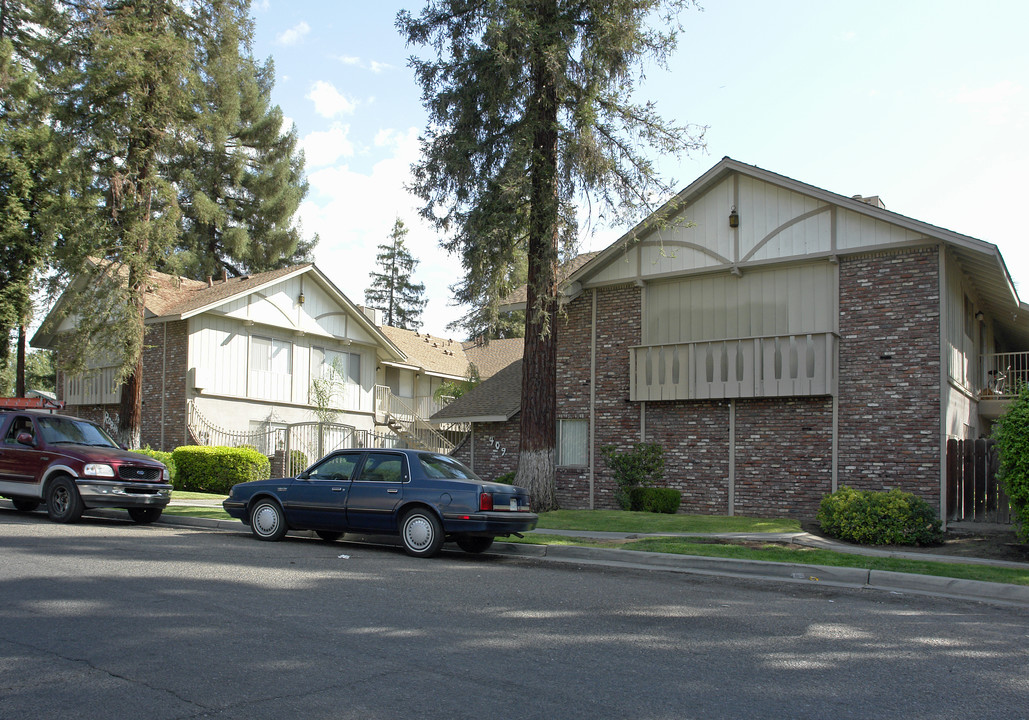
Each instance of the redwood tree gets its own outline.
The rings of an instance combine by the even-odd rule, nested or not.
[[[562,255],[571,256],[578,233],[575,210],[582,204],[606,208],[615,222],[640,216],[671,190],[658,179],[647,149],[680,153],[701,146],[701,130],[664,122],[652,103],[636,104],[631,96],[646,59],[663,65],[681,29],[677,17],[690,0],[430,0],[418,16],[401,11],[397,25],[410,44],[430,46],[436,58],[411,57],[429,115],[429,124],[421,139],[422,158],[414,167],[413,191],[424,201],[422,215],[450,234],[443,247],[460,255],[465,275],[455,289],[458,300],[478,302],[493,319],[520,251],[528,258],[528,280],[521,413],[521,440],[517,482],[530,488],[536,510],[556,508],[555,481],[557,264]]]

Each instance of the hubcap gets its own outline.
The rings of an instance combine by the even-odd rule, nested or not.
[[[252,521],[259,533],[263,535],[269,535],[275,532],[278,526],[278,513],[271,507],[266,505],[259,508],[255,514]]]
[[[428,520],[420,515],[409,520],[406,525],[405,532],[405,536],[409,546],[417,550],[423,549],[431,543],[433,534],[432,527]]]
[[[55,514],[62,515],[67,511],[70,501],[69,494],[66,488],[60,487],[55,490],[52,498]]]

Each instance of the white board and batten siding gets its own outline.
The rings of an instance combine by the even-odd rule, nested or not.
[[[917,232],[798,191],[746,175],[729,175],[683,206],[672,220],[644,231],[640,244],[613,258],[583,281],[586,288],[636,281],[644,283],[642,346],[629,350],[634,399],[683,399],[835,394],[837,385],[837,367],[839,299],[837,253],[919,244],[927,239]],[[739,217],[738,228],[730,228],[729,215],[734,205]]]
[[[337,301],[314,282],[297,277],[288,279],[265,290],[190,319],[189,365],[192,369],[192,389],[204,395],[243,398],[250,400],[305,405],[310,404],[310,385],[325,350],[360,355],[360,384],[350,383],[346,393],[345,410],[370,411],[373,405],[374,372],[376,355],[374,339]],[[302,292],[305,302],[298,302]]]

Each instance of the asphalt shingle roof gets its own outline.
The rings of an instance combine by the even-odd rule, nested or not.
[[[522,360],[518,359],[488,379],[481,382],[472,389],[434,414],[430,419],[439,422],[462,422],[508,420],[520,411],[522,375]]]

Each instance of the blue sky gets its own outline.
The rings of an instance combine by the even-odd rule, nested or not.
[[[1029,26],[1029,2],[868,1],[859,3],[794,0],[712,0],[681,16],[686,29],[667,70],[649,66],[638,96],[655,100],[662,115],[671,120],[708,126],[706,152],[660,160],[661,172],[681,189],[725,155],[845,195],[879,195],[890,210],[999,245],[1023,300],[1029,300],[1029,238],[1023,224],[1015,220],[1027,206],[1025,173],[1029,160],[1029,45],[1023,36]],[[459,337],[444,326],[462,313],[450,304],[448,286],[458,280],[459,260],[438,249],[438,236],[416,218],[417,200],[403,190],[426,116],[407,58],[411,53],[394,27],[398,9],[421,10],[422,2],[339,0],[254,0],[255,55],[274,58],[277,79],[273,98],[297,128],[306,153],[311,191],[299,214],[305,233],[321,235],[314,261],[355,302],[362,303],[378,244],[384,241],[398,215],[409,227],[408,245],[420,263],[414,279],[426,284],[429,301],[422,328],[442,337]],[[600,228],[582,239],[584,250],[605,247],[627,228]]]

